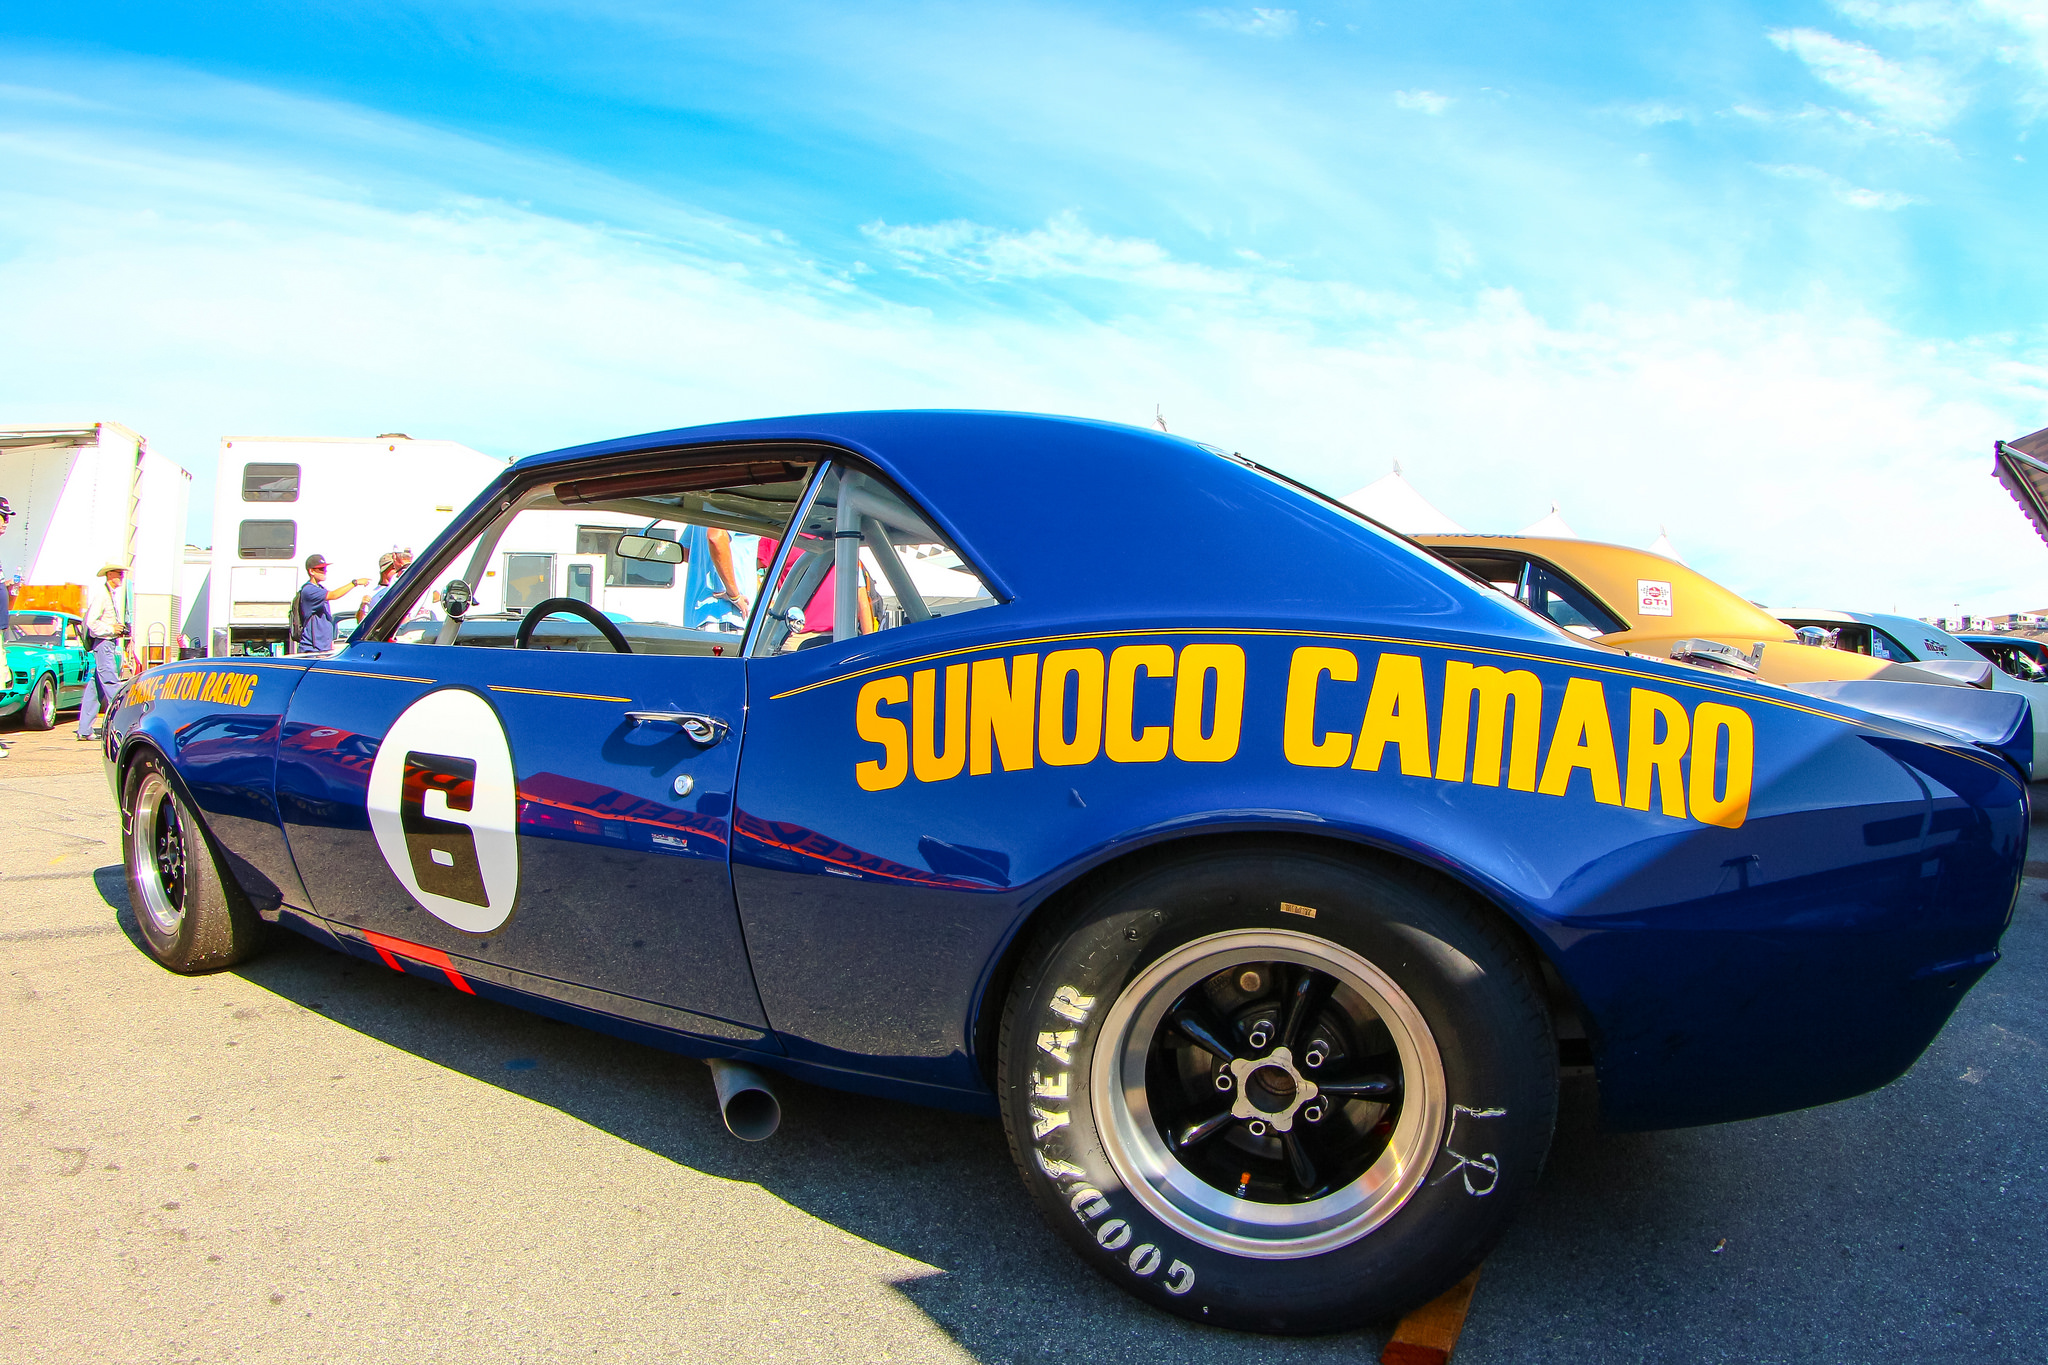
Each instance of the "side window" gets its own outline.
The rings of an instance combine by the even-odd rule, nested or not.
[[[579,476],[573,468],[506,494],[511,506],[466,543],[442,553],[396,602],[405,615],[394,622],[380,605],[374,638],[401,643],[517,648],[521,625],[530,627],[524,648],[599,653],[616,652],[607,632],[587,616],[559,610],[528,619],[544,601],[566,598],[586,605],[623,635],[632,653],[736,656],[758,594],[760,544],[779,544],[810,481],[812,463],[758,458],[746,463]]]
[[[296,523],[288,520],[245,520],[240,523],[238,539],[239,558],[255,560],[290,560],[296,557]]]
[[[774,587],[755,648],[757,655],[787,652],[993,606],[996,600],[981,578],[907,500],[874,475],[836,465],[826,475],[795,538],[778,584]],[[776,558],[777,546],[764,544],[757,549],[756,572],[765,579]]]
[[[66,621],[64,629],[65,643],[72,647],[83,649],[86,644],[81,626],[76,621]]]
[[[294,502],[299,499],[300,466],[296,464],[249,463],[244,466],[242,499],[246,502]]]
[[[1620,632],[1629,628],[1576,583],[1540,565],[1530,564],[1525,589],[1527,605],[1562,627],[1580,634],[1603,635]]]
[[[1880,630],[1871,627],[1869,631],[1869,648],[1867,652],[1874,657],[1897,662],[1910,662],[1913,657],[1897,642]]]

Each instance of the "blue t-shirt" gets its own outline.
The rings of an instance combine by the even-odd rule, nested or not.
[[[685,600],[683,625],[697,629],[744,628],[745,615],[728,601],[717,596],[726,587],[712,562],[708,530],[705,526],[693,524],[685,527],[679,538],[686,554],[683,567]]]
[[[303,622],[303,632],[297,644],[301,652],[324,652],[332,647],[336,636],[336,628],[326,589],[310,579],[300,587],[298,598],[298,610]]]

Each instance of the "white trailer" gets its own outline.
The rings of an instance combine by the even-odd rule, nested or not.
[[[147,664],[175,657],[185,589],[184,543],[192,475],[172,460],[150,449],[145,438],[116,422],[64,427],[0,426],[0,495],[8,499],[15,515],[0,540],[0,567],[36,588],[22,602],[75,609],[101,566],[112,562],[129,568],[126,584],[135,645]]]
[[[330,561],[329,586],[357,577],[376,579],[378,556],[397,548],[420,552],[508,463],[448,440],[420,440],[390,432],[375,438],[224,437],[219,453],[207,615],[210,654],[282,654],[293,596],[306,577],[302,565],[308,554],[320,553]],[[354,611],[362,601],[366,588],[333,603],[337,616]]]

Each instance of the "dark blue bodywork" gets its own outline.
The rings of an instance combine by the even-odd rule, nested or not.
[[[1610,1124],[1672,1127],[1782,1111],[1861,1093],[1901,1074],[1996,957],[2025,859],[2027,791],[2009,763],[1956,734],[1576,640],[1402,541],[1241,462],[1147,430],[1021,415],[922,412],[830,415],[679,430],[540,455],[515,465],[418,562],[409,581],[427,581],[513,487],[632,455],[773,444],[861,462],[896,483],[991,584],[1000,605],[782,655],[747,659],[547,653],[373,641],[376,619],[331,659],[197,662],[145,674],[112,718],[111,765],[150,745],[164,752],[245,892],[265,914],[339,946],[482,993],[696,1055],[739,1055],[825,1083],[993,1113],[986,1049],[1009,955],[1038,913],[1095,868],[1221,837],[1309,840],[1422,864],[1494,904],[1549,965],[1586,1028]],[[369,769],[392,717],[423,692],[453,686],[484,696],[508,732],[518,787],[519,906],[500,930],[469,935],[421,911],[378,853],[364,808]],[[905,701],[919,672],[947,707],[1012,690],[1033,712],[962,755],[958,727]],[[641,734],[621,718],[628,706],[709,710],[732,720],[733,738],[709,749]],[[1523,689],[1488,747],[1486,686]]]

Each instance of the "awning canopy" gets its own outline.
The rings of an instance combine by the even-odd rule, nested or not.
[[[1995,476],[2020,506],[2044,541],[2048,541],[2048,428],[2012,442],[1995,441]]]

